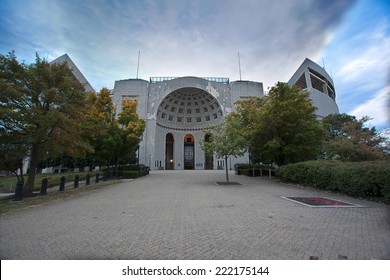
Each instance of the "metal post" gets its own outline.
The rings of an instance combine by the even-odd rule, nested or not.
[[[66,180],[65,176],[62,176],[60,182],[59,192],[60,191],[65,191],[65,180]]]
[[[78,188],[79,186],[79,175],[76,175],[74,179],[74,188]]]
[[[137,74],[136,78],[138,79],[139,68],[140,54],[140,50],[138,53],[138,57],[137,70]]]
[[[87,186],[90,185],[90,176],[89,172],[86,176],[86,184]]]
[[[21,201],[22,199],[23,183],[24,182],[18,181],[16,185],[15,193],[13,201]]]
[[[238,51],[238,56],[239,70],[240,82],[242,80],[241,73],[240,57],[240,55]]]
[[[100,183],[99,182],[99,178],[100,174],[98,173],[96,173],[95,185],[96,184]]]
[[[47,195],[48,180],[49,179],[46,178],[42,179],[41,187],[40,191],[40,195]]]

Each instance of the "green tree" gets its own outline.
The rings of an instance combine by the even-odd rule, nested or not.
[[[93,163],[101,165],[102,162],[108,163],[111,158],[111,149],[115,144],[115,127],[119,126],[115,117],[115,108],[110,95],[110,91],[106,88],[102,88],[98,94],[94,93],[88,93],[88,99],[89,109],[86,115],[85,127],[88,132],[88,137],[90,142],[94,149],[93,153],[88,156],[92,158]]]
[[[356,119],[356,117],[345,114],[334,114],[326,117],[322,120],[323,126],[328,132],[328,136],[324,146],[324,158],[337,158],[344,161],[362,161],[382,159],[387,156],[390,149],[385,138],[380,136],[375,127],[369,128],[366,124],[370,119],[369,117],[365,116],[360,119]]]
[[[24,183],[23,164],[23,160],[27,152],[24,146],[19,144],[5,143],[0,143],[0,170],[8,171],[17,176],[18,182]]]
[[[6,56],[0,55],[0,143],[16,145],[27,147],[29,159],[29,165],[28,178],[24,186],[23,192],[28,195],[32,195],[36,169],[41,159],[50,155],[58,154],[65,151],[71,154],[79,154],[92,149],[83,133],[83,124],[86,108],[86,94],[82,85],[75,78],[66,64],[51,64],[36,55],[35,63],[29,65],[17,62],[16,53],[12,52]]]
[[[121,144],[116,155],[115,161],[116,167],[118,163],[118,160],[123,159],[130,158],[134,158],[134,155],[139,146],[145,129],[146,123],[144,120],[140,119],[137,113],[138,100],[124,99],[122,102],[122,109],[118,116],[118,123],[121,130],[121,136],[122,142],[118,142]]]
[[[238,108],[236,113],[241,121],[243,132],[248,140],[250,153],[257,157],[277,163],[279,166],[290,163],[313,159],[317,157],[320,151],[325,132],[320,123],[316,118],[315,110],[310,99],[309,93],[305,92],[294,86],[290,87],[285,83],[278,82],[269,92],[269,95],[263,98],[255,98],[249,101],[242,101],[237,104]]]
[[[202,149],[206,155],[214,155],[219,158],[223,158],[225,161],[226,179],[229,183],[228,166],[228,158],[231,156],[235,156],[235,157],[244,155],[247,148],[247,142],[245,138],[240,132],[240,124],[237,119],[235,115],[228,115],[223,122],[219,125],[215,127],[205,131],[204,133],[210,135],[209,141],[205,141],[204,139],[200,140],[200,145]]]
[[[138,102],[134,100],[126,99],[122,100],[122,110],[115,119],[115,106],[113,105],[109,89],[103,88],[98,95],[94,94],[90,94],[89,99],[92,105],[87,115],[87,126],[94,131],[91,135],[91,142],[94,148],[94,156],[98,162],[105,162],[107,166],[113,164],[116,171],[120,162],[126,162],[126,159],[132,158],[142,138],[145,127],[145,121],[140,119],[136,111]]]
[[[356,121],[356,117],[344,113],[342,114],[331,114],[327,116],[322,119],[322,123],[327,132],[327,138],[330,139],[334,139],[338,137],[342,137],[344,133],[345,133],[343,127],[347,124],[351,122],[355,122]]]
[[[116,109],[112,101],[110,94],[110,90],[104,87],[103,87],[97,95],[95,92],[90,92],[88,95],[88,104],[89,108],[86,114],[86,125],[90,127],[89,130],[94,133],[91,135],[94,136],[101,134],[106,134],[108,126],[112,125],[115,121],[115,113]]]

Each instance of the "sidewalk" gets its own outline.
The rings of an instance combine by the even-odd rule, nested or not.
[[[0,217],[0,259],[274,259],[278,260],[285,259],[306,260],[311,259],[390,259],[390,206],[283,184],[264,178],[255,178],[230,174],[232,180],[243,185],[218,186],[216,182],[224,181],[224,171],[153,171],[147,176],[131,181],[124,181],[112,186],[74,197]],[[345,208],[313,208],[281,198],[294,196],[313,197],[323,197],[358,204],[365,207]]]

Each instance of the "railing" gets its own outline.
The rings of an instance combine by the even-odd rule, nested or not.
[[[201,78],[209,81],[221,83],[226,84],[230,83],[229,82],[229,78],[219,77],[201,77]],[[172,80],[178,78],[176,77],[150,77],[150,83],[154,83],[166,81]]]
[[[178,78],[176,77],[150,77],[150,83],[155,83],[159,82],[172,80]]]

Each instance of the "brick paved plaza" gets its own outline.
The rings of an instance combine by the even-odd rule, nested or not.
[[[384,205],[287,185],[265,179],[231,175],[231,180],[244,184],[240,186],[218,186],[215,182],[224,180],[224,171],[154,171],[148,176],[134,180],[128,180],[85,194],[0,217],[0,259],[278,259],[308,259],[312,258],[327,259],[390,259],[390,207]],[[319,196],[336,199],[365,206],[358,208],[312,208],[283,199],[282,196]]]

